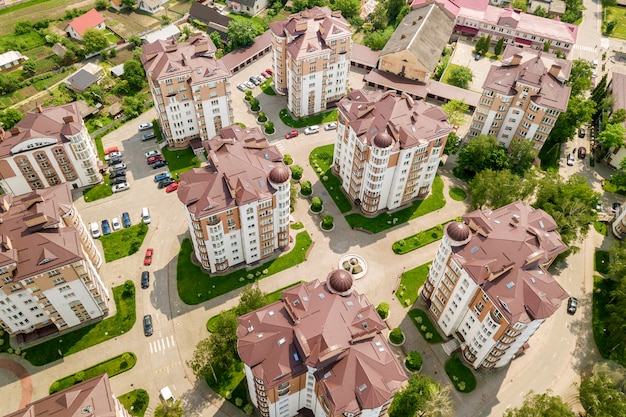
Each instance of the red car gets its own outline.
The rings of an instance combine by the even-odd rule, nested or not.
[[[264,71],[267,73],[271,76],[273,75],[273,73],[272,69],[268,68]]]
[[[152,156],[147,159],[147,164],[150,165],[151,165],[158,161],[162,161],[163,159],[162,155],[155,155],[157,156]]]
[[[296,130],[291,130],[291,131],[285,134],[285,138],[288,139],[293,138],[299,135],[299,132]]]
[[[108,148],[104,152],[104,154],[107,155],[114,152],[119,152],[119,150],[117,146],[116,146]]]
[[[266,79],[271,77],[271,76],[267,71],[263,71],[262,73],[261,71],[261,75],[266,78]]]
[[[153,248],[148,248],[146,251],[144,259],[144,265],[147,266],[151,265],[153,253]]]
[[[166,192],[169,193],[170,193],[177,190],[179,185],[179,183],[177,182],[175,182],[166,187]]]

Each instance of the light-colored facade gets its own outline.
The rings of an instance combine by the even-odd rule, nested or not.
[[[29,59],[28,57],[24,55],[17,51],[8,51],[0,55],[0,71],[11,70],[21,65],[25,61]]]
[[[615,214],[615,218],[612,224],[612,230],[615,237],[622,239],[625,234],[626,236],[626,208],[622,204]]]
[[[421,292],[429,308],[429,312],[445,335],[453,337],[459,342],[464,360],[476,369],[481,368],[486,369],[506,366],[515,356],[529,347],[529,340],[543,322],[554,314],[568,294],[546,269],[556,257],[567,249],[556,230],[557,226],[552,217],[544,212],[518,201],[493,211],[489,210],[478,210],[463,216],[463,222],[451,222],[446,226],[442,240]]]
[[[328,104],[341,99],[347,91],[347,82],[349,73],[352,41],[352,34],[349,23],[342,17],[340,11],[332,11],[327,6],[303,10],[299,13],[290,15],[287,19],[269,24],[272,36],[273,66],[274,75],[273,80],[276,91],[288,97],[288,109],[296,118],[321,112],[327,109]]]
[[[230,70],[220,61],[216,60],[214,56],[216,49],[209,37],[201,34],[192,34],[186,42],[179,42],[175,39],[161,40],[142,46],[143,52],[141,58],[148,80],[162,134],[170,146],[177,148],[187,148],[191,139],[207,140],[219,133],[221,128],[234,123],[230,93]]]
[[[483,85],[483,91],[479,106],[475,111],[468,135],[470,139],[481,134],[495,136],[504,146],[509,147],[512,140],[528,139],[533,141],[533,149],[540,150],[554,126],[559,115],[567,109],[571,88],[565,84],[569,78],[571,70],[571,62],[541,51],[508,46],[505,50],[500,64],[493,64]]]
[[[80,416],[107,417],[131,417],[131,415],[124,407],[113,393],[109,381],[108,375],[105,373],[33,402],[21,409],[4,417],[30,417],[34,415],[41,417],[76,417]]]
[[[69,183],[74,189],[96,184],[103,180],[99,172],[99,161],[95,146],[81,117],[76,102],[57,107],[39,108],[35,111],[29,113],[9,131],[3,131],[0,127],[0,186],[3,192],[15,195],[24,194],[32,190],[48,187],[63,183]]]
[[[11,335],[32,333],[44,328],[54,331],[64,331],[94,319],[102,318],[108,311],[108,291],[98,272],[102,258],[86,226],[73,203],[69,186],[64,184],[14,197],[6,194],[0,198],[0,327]]]
[[[282,291],[281,300],[239,318],[237,350],[244,366],[250,399],[262,417],[292,417],[298,415],[321,417],[338,417],[343,416],[384,417],[395,394],[407,378],[381,331],[387,328],[365,296],[352,291],[352,276],[345,270],[336,270],[330,273],[325,283],[316,280]]]
[[[194,251],[203,268],[213,273],[225,271],[230,267],[244,263],[249,264],[268,258],[289,244],[290,190],[290,171],[282,161],[283,156],[275,146],[271,146],[258,128],[244,128],[234,125],[222,128],[221,135],[203,143],[210,163],[202,168],[196,168],[182,174],[178,194],[179,199],[183,204]]]
[[[450,129],[446,114],[438,107],[413,99],[404,93],[357,90],[349,94],[338,103],[339,118],[333,158],[333,170],[341,179],[344,192],[366,214],[372,215],[382,210],[392,210],[427,196],[431,189]]]
[[[82,42],[83,36],[87,29],[104,30],[106,27],[105,18],[95,9],[91,9],[91,10],[71,21],[65,29],[66,33],[72,38]]]

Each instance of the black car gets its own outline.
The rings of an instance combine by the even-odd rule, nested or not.
[[[112,171],[109,176],[109,177],[111,180],[115,178],[121,177],[125,178],[126,176],[125,171]]]
[[[166,187],[171,184],[175,182],[175,180],[174,179],[170,177],[171,178],[166,178],[158,182],[158,188],[161,189]]]
[[[156,169],[164,167],[169,164],[168,163],[166,160],[160,160],[162,161],[157,161],[151,165],[153,169]]]
[[[567,313],[571,315],[575,314],[578,304],[578,299],[575,297],[569,297],[567,305]]]
[[[253,76],[252,75],[249,79],[253,84],[258,85],[262,82],[257,78],[258,77]]]
[[[580,128],[578,134],[579,138],[584,138],[586,135],[586,130],[584,128]]]
[[[153,328],[151,315],[145,315],[143,319],[144,333],[145,336],[151,336],[153,333]]]
[[[110,166],[120,164],[122,163],[122,159],[120,158],[113,158],[109,160],[108,163]]]
[[[111,185],[115,185],[127,182],[125,176],[119,176],[121,177],[116,177],[112,179],[110,179],[110,183]]]
[[[141,287],[144,289],[149,287],[150,281],[149,275],[149,271],[143,271],[141,277]]]

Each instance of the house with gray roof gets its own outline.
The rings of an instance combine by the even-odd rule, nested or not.
[[[233,10],[235,12],[252,16],[256,15],[268,7],[270,1],[266,0],[227,0],[226,2]]]

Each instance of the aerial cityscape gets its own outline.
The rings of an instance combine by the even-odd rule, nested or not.
[[[0,416],[108,416],[415,417],[626,416],[626,89],[626,2],[607,0],[45,0],[0,0],[0,293]]]

